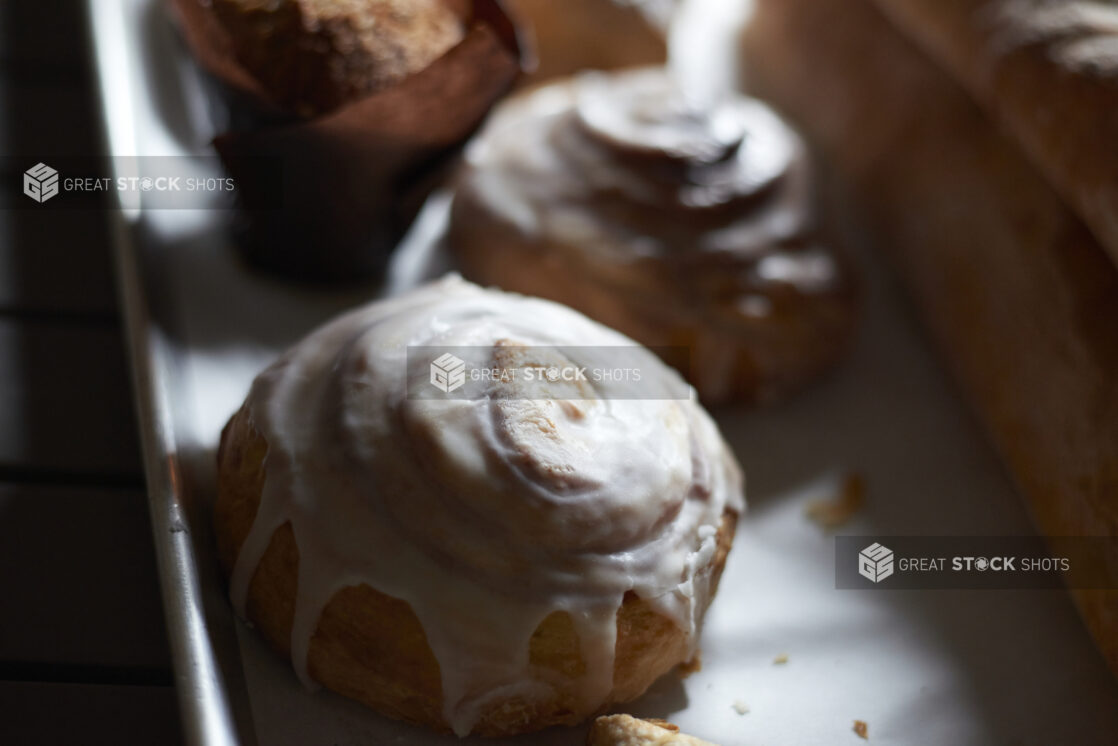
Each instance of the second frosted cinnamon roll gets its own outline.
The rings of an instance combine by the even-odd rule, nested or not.
[[[475,281],[564,302],[650,346],[690,348],[689,376],[705,402],[769,402],[793,391],[831,366],[845,349],[855,318],[855,292],[851,274],[841,257],[815,235],[810,200],[810,166],[801,139],[772,111],[758,101],[735,96],[713,105],[692,102],[664,70],[651,68],[617,73],[589,73],[538,89],[506,103],[468,150],[453,206],[449,241],[465,275]]]

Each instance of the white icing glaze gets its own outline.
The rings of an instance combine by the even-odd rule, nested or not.
[[[609,263],[620,264],[629,272],[635,260],[649,256],[675,262],[722,261],[727,253],[745,261],[781,250],[794,262],[797,255],[786,242],[811,232],[810,173],[805,143],[770,108],[758,100],[730,95],[713,104],[695,101],[662,68],[641,68],[618,73],[586,72],[504,101],[466,151],[467,169],[462,181],[480,194],[485,205],[526,236],[594,248],[587,259],[601,272]]]
[[[532,354],[518,346],[632,346],[635,342],[564,307],[550,302],[483,289],[451,276],[399,298],[375,303],[338,318],[305,338],[256,379],[246,404],[254,426],[267,440],[266,478],[255,522],[241,549],[231,578],[231,596],[242,617],[249,583],[275,529],[290,521],[300,555],[291,662],[308,686],[307,652],[323,607],[340,588],[363,583],[411,604],[441,669],[445,719],[458,735],[468,735],[488,703],[510,697],[549,698],[555,686],[579,693],[579,714],[588,715],[604,703],[611,689],[617,613],[625,593],[632,590],[696,639],[709,596],[709,570],[724,509],[743,510],[740,470],[711,420],[693,398],[626,400],[609,398],[617,384],[583,383],[556,390],[570,399],[408,399],[406,353],[408,346],[494,346],[496,356]],[[529,665],[529,639],[541,621],[557,609],[570,612],[587,670],[579,682],[563,682]],[[644,385],[666,393],[687,390],[677,374],[643,350]]]

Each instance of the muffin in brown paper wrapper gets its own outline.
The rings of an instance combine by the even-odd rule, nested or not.
[[[374,277],[383,271],[392,250],[409,228],[425,198],[440,182],[464,141],[477,129],[494,103],[511,88],[526,59],[514,25],[498,0],[444,0],[465,20],[464,38],[428,66],[387,87],[307,119],[277,104],[264,86],[239,62],[231,39],[206,0],[169,0],[182,34],[199,65],[208,73],[230,110],[231,130],[218,135],[213,142],[237,190],[239,211],[237,221],[238,244],[248,260],[256,266],[299,279],[337,281]]]

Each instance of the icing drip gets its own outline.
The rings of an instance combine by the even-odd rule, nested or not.
[[[641,370],[652,371],[664,400],[609,399],[613,384],[585,382],[562,392],[568,399],[408,399],[406,353],[408,346],[493,346],[495,362],[507,364],[535,353],[525,346],[632,346],[632,341],[558,304],[480,289],[453,276],[399,298],[368,305],[330,323],[290,350],[255,380],[246,405],[255,427],[268,442],[265,483],[256,519],[241,549],[231,577],[231,598],[242,617],[250,580],[276,529],[290,521],[300,558],[291,649],[294,668],[308,686],[307,654],[321,611],[339,589],[363,583],[410,604],[441,668],[445,719],[458,735],[467,735],[490,703],[508,698],[545,699],[558,687],[578,693],[579,714],[589,714],[602,704],[612,688],[617,613],[626,592],[633,591],[695,638],[709,597],[708,568],[724,509],[743,509],[740,471],[712,422],[692,398],[666,398],[684,384],[648,351]],[[585,671],[573,686],[530,666],[528,642],[548,614],[567,610],[579,638]]]

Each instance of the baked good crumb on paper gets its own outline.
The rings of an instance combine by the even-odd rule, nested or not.
[[[661,719],[640,719],[624,714],[597,717],[588,735],[587,746],[716,746],[715,744],[679,732],[678,726]]]

